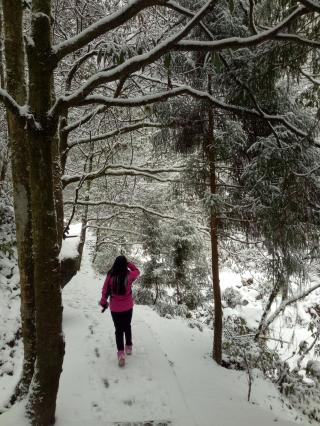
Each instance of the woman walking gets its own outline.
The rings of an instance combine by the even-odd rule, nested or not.
[[[103,286],[100,304],[105,310],[108,306],[108,298],[110,295],[110,309],[115,328],[115,333],[117,349],[118,363],[121,368],[125,363],[125,354],[130,355],[132,354],[132,343],[131,322],[134,302],[132,295],[132,282],[140,276],[140,271],[132,262],[128,262],[125,256],[118,256],[115,261],[112,267],[108,272]],[[124,343],[124,337],[125,339],[125,346]]]

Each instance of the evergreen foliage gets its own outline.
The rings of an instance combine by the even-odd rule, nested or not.
[[[144,272],[141,278],[141,287],[154,291],[154,303],[166,298],[166,288],[172,288],[174,291],[173,297],[174,303],[180,305],[184,304],[189,309],[195,309],[201,302],[203,298],[200,290],[208,285],[208,267],[205,252],[205,247],[198,231],[184,220],[166,224],[165,223],[159,224],[159,220],[148,218],[143,227],[146,236],[143,243],[144,255],[147,260],[144,264],[143,269]]]

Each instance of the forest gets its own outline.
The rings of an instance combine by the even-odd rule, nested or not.
[[[71,308],[93,319],[89,329],[92,336],[109,313],[102,314],[98,303],[104,278],[117,255],[125,255],[141,269],[141,276],[133,286],[138,333],[143,340],[142,323],[146,317],[159,333],[161,350],[169,357],[168,335],[180,345],[185,332],[179,321],[192,333],[186,355],[199,348],[199,363],[205,355],[207,378],[236,374],[244,380],[242,410],[256,410],[259,381],[272,387],[273,396],[289,413],[279,425],[316,424],[320,421],[320,239],[320,98],[320,0],[0,0],[0,394],[0,425],[60,426],[117,424],[126,425],[229,425],[227,417],[214,424],[211,416],[184,420],[181,400],[179,413],[150,420],[149,412],[138,412],[142,419],[116,417],[117,403],[106,401],[106,417],[89,421],[79,416],[73,423],[60,413],[61,382],[71,369],[68,354],[68,320]],[[130,378],[134,392],[138,392],[139,370],[137,366]],[[104,348],[95,347],[95,355],[102,364]],[[159,398],[157,389],[152,389],[150,405]],[[105,361],[107,371],[117,370],[117,365]],[[236,424],[248,424],[250,413]],[[267,418],[260,426],[272,424]],[[177,361],[168,361],[174,370]],[[62,401],[68,407],[68,395]],[[124,404],[131,407],[130,397]]]

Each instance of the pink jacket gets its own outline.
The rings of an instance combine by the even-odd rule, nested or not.
[[[132,262],[128,262],[128,283],[127,281],[126,291],[124,295],[118,295],[112,294],[112,278],[109,273],[108,273],[103,285],[102,294],[100,302],[100,305],[105,305],[107,301],[108,290],[111,295],[110,300],[110,310],[114,312],[121,312],[129,310],[133,308],[134,302],[132,295],[132,284],[135,279],[137,279],[140,274],[139,270]]]

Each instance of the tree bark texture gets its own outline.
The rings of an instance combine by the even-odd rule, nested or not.
[[[8,150],[8,136],[2,143],[0,142],[1,149],[0,150],[0,194],[1,194],[7,173],[8,163],[9,159]],[[3,48],[4,50],[3,41],[4,35],[3,24],[3,20],[2,5],[0,1],[0,87],[5,89],[5,78],[4,65]],[[2,111],[2,105],[1,107],[1,113]],[[1,121],[1,127],[3,124]]]
[[[32,0],[32,29],[31,36],[33,43],[28,45],[27,51],[29,75],[29,100],[30,108],[36,120],[40,125],[38,129],[28,127],[28,141],[30,148],[30,181],[31,195],[35,293],[36,319],[36,349],[37,353],[35,371],[29,393],[27,412],[33,426],[46,426],[55,423],[56,399],[64,354],[64,344],[62,328],[61,271],[58,257],[61,245],[61,238],[62,234],[57,213],[57,189],[55,185],[54,166],[57,138],[56,140],[57,124],[49,120],[47,113],[51,106],[54,95],[52,90],[53,84],[53,70],[51,52],[51,0]]]
[[[34,280],[32,250],[31,211],[28,160],[28,146],[25,131],[20,121],[11,112],[7,111],[9,141],[10,143],[15,217],[17,246],[20,276],[21,303],[22,332],[24,347],[24,359],[22,376],[15,393],[14,398],[26,395],[33,375],[36,355],[35,314],[34,295]],[[23,19],[22,2],[18,0],[3,0],[4,32],[5,57],[6,61],[6,83],[8,91],[22,106],[26,100],[25,66],[23,36]]]

